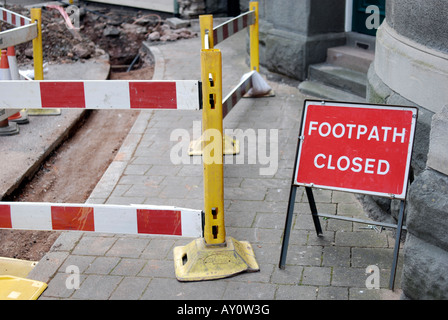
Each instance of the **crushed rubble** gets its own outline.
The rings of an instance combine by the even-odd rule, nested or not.
[[[69,29],[59,11],[43,7],[42,12],[42,30],[44,62],[55,63],[69,63],[80,60],[98,57],[108,53],[111,65],[130,65],[137,55],[141,54],[141,45],[143,41],[148,41],[154,44],[196,37],[197,33],[188,29],[189,21],[178,21],[174,24],[167,19],[162,19],[158,14],[139,11],[134,14],[120,10],[120,7],[101,7],[94,10],[84,7],[80,7],[79,14],[79,27],[77,31]],[[19,65],[27,65],[32,64],[33,52],[32,41],[16,46],[16,54]],[[25,16],[30,17],[29,9],[16,5],[7,5],[7,9]],[[6,23],[2,23],[2,30],[10,28]]]

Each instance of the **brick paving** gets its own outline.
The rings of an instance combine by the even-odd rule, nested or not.
[[[224,167],[225,181],[225,217],[226,233],[236,239],[249,241],[253,247],[261,271],[213,281],[179,283],[174,274],[173,248],[191,242],[191,238],[70,232],[63,232],[50,251],[39,263],[28,277],[47,282],[49,286],[39,299],[65,299],[222,300],[303,300],[357,300],[398,299],[400,294],[401,251],[395,291],[388,290],[390,269],[395,238],[390,231],[377,232],[369,229],[361,229],[362,225],[339,220],[321,220],[324,238],[316,237],[306,196],[300,188],[297,194],[294,218],[285,270],[280,270],[278,266],[303,102],[305,98],[296,87],[279,82],[269,82],[275,93],[274,97],[242,99],[224,120],[224,128],[230,129],[255,130],[258,140],[265,139],[260,135],[266,131],[268,139],[273,128],[279,137],[266,153],[257,154],[256,163],[248,163],[253,152],[244,141],[240,141],[245,159],[243,164],[229,163],[236,158],[230,158]],[[171,205],[203,210],[203,193],[202,166],[200,158],[192,157],[189,163],[173,165],[169,155],[178,142],[177,138],[169,139],[174,129],[186,129],[193,137],[194,121],[201,121],[201,111],[142,111],[113,162],[89,198],[90,203]],[[191,39],[155,47],[156,63],[155,79],[200,79],[199,39]],[[223,70],[224,96],[247,70],[244,32],[225,41],[218,47],[223,53]],[[322,212],[368,219],[355,195],[333,191],[315,190],[316,204]],[[366,289],[366,267],[370,265],[377,265],[381,270],[380,289]],[[278,150],[278,169],[268,175],[260,175],[261,170],[270,167],[265,157]],[[74,265],[79,273],[79,288],[66,288],[72,276],[68,268]]]

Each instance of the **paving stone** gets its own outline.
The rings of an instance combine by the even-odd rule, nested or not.
[[[284,270],[277,268],[273,271],[271,282],[277,284],[281,284],[298,285],[301,281],[304,267],[300,266],[293,266],[287,265]]]
[[[367,231],[353,232],[336,232],[335,243],[339,246],[347,246],[368,247],[372,248],[377,247],[381,247],[388,248],[387,235],[383,234],[378,234],[372,230]]]
[[[143,300],[222,300],[224,290],[227,286],[227,282],[221,281],[214,281],[212,285],[208,285],[208,282],[180,282],[176,279],[158,278],[154,278],[150,282],[145,291],[140,298]]]
[[[142,252],[140,258],[148,260],[161,260],[167,257],[172,255],[172,250],[176,241],[172,239],[151,239],[151,240],[147,247]]]
[[[74,288],[67,288],[67,280],[71,283],[69,277],[73,275],[66,273],[57,273],[54,277],[51,282],[51,286],[48,286],[46,290],[43,293],[43,297],[64,298],[68,298],[77,290]],[[85,280],[86,276],[81,274],[79,278],[80,283]]]
[[[290,285],[279,285],[275,298],[277,300],[316,300],[317,298],[318,287],[314,286]]]
[[[276,285],[272,284],[265,283],[247,282],[229,282],[226,289],[224,293],[223,300],[273,300],[275,293]]]
[[[317,299],[320,300],[348,300],[349,298],[349,289],[347,288],[339,287],[335,287],[321,286],[323,287],[319,287]]]
[[[151,280],[150,278],[136,277],[127,277],[122,280],[118,286],[112,294],[110,298],[112,300],[137,300],[139,299]]]
[[[144,237],[140,238],[119,238],[105,255],[110,256],[122,257],[133,258],[138,258],[149,243],[151,239]]]
[[[73,299],[94,300],[104,300],[109,298],[117,286],[122,281],[123,277],[119,276],[101,275],[89,275],[81,284],[79,289],[75,291],[72,297]]]
[[[116,265],[110,274],[112,275],[131,276],[136,276],[143,268],[146,263],[146,260],[142,259],[134,259],[124,258],[119,261],[118,265]]]
[[[53,244],[51,248],[52,251],[69,251],[73,250],[73,249],[82,236],[82,232],[61,232],[60,236],[59,236]]]
[[[101,256],[105,254],[112,246],[116,242],[117,238],[110,237],[86,236],[83,236],[76,246],[72,252],[73,254],[82,255],[96,255]]]
[[[288,249],[287,258],[286,264],[298,265],[307,266],[320,266],[322,258],[322,247],[318,246],[302,246],[290,245]]]
[[[71,255],[67,257],[67,258],[61,266],[59,270],[57,271],[62,272],[66,272],[67,267],[70,266],[76,266],[79,270],[80,273],[86,272],[85,271],[95,259],[95,256],[87,256],[75,255]]]
[[[301,284],[304,285],[330,286],[332,268],[326,267],[305,267],[303,273],[302,281]]]
[[[330,267],[351,267],[351,248],[347,247],[325,246],[323,250],[323,258],[322,265]]]
[[[365,272],[365,268],[361,268],[339,267],[334,267],[333,270],[332,281],[331,285],[334,286],[351,287],[364,288],[366,287],[365,283],[368,276]]]
[[[116,257],[108,257],[100,256],[95,259],[88,267],[85,271],[85,274],[101,274],[106,275],[108,274],[116,267],[120,260],[120,258]]]
[[[164,277],[168,278],[169,277],[174,278],[175,273],[174,272],[174,262],[169,260],[149,260],[144,266],[138,274],[138,276],[145,277]]]
[[[51,251],[44,255],[44,256],[34,268],[30,272],[27,276],[27,278],[39,281],[45,282],[49,282],[49,281],[57,271],[59,267],[65,260],[69,254],[68,252],[53,252]]]

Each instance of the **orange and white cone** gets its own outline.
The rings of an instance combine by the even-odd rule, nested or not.
[[[17,124],[13,122],[9,124],[8,118],[12,113],[10,112],[15,112],[14,110],[6,109],[0,109],[0,136],[7,136],[17,134],[19,133],[19,128]],[[11,76],[7,56],[7,50],[1,50],[0,63],[0,80],[11,80]]]
[[[14,45],[10,47],[8,47],[7,52],[7,59],[9,66],[10,76],[11,80],[20,80],[20,77]],[[24,108],[22,110],[14,114],[7,119],[11,121],[18,123],[16,124],[24,124],[29,123],[27,112]]]

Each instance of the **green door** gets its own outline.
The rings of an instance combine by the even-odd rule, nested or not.
[[[374,36],[376,35],[377,27],[381,24],[385,17],[385,0],[353,0],[353,12],[352,27],[352,31],[360,33]],[[376,6],[379,10],[379,17],[376,11],[367,10],[370,5]]]

